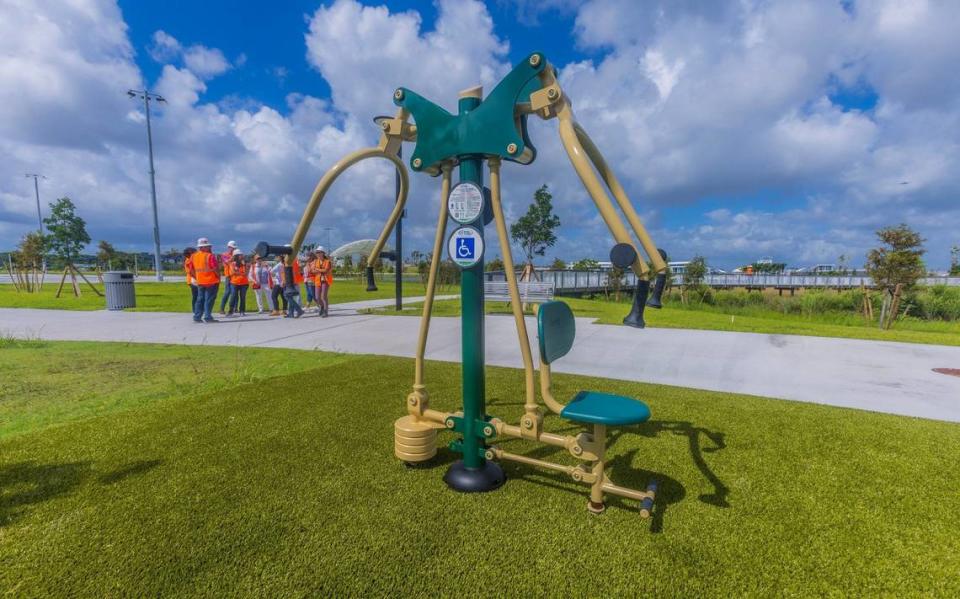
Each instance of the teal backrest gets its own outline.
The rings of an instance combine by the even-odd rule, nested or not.
[[[576,332],[574,316],[568,305],[561,301],[551,301],[541,305],[538,312],[538,324],[539,346],[541,362],[548,364],[568,353],[572,347]]]

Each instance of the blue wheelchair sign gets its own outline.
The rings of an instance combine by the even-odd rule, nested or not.
[[[475,240],[472,238],[464,237],[457,239],[457,258],[465,260],[473,259],[475,251]]]
[[[484,249],[483,240],[478,230],[469,226],[464,226],[455,230],[448,241],[448,254],[452,261],[462,268],[468,268],[475,265],[482,259]]]

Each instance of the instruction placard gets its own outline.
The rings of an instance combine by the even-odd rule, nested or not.
[[[468,182],[463,182],[456,185],[451,191],[448,197],[448,207],[450,216],[459,223],[464,224],[469,224],[474,222],[479,218],[483,211],[484,205],[484,195],[482,189],[474,183]]]

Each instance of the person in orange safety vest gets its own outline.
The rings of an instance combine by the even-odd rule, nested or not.
[[[312,266],[312,271],[314,275],[317,301],[319,308],[319,314],[323,317],[327,317],[329,313],[329,301],[328,297],[329,289],[333,281],[333,270],[332,263],[328,256],[324,247],[321,246],[316,249],[316,258]]]
[[[184,248],[183,256],[184,258],[183,267],[185,274],[185,280],[191,291],[191,311],[196,303],[198,293],[197,289],[197,285],[191,273],[191,256],[197,251],[196,248],[190,247]]]
[[[248,270],[248,266],[245,260],[244,253],[239,248],[233,251],[232,257],[225,267],[225,273],[228,277],[233,290],[229,306],[229,317],[238,314],[245,317],[245,304],[247,291],[249,287]]]
[[[220,278],[219,273],[220,267],[218,259],[212,252],[212,246],[207,238],[199,238],[197,244],[197,251],[190,256],[189,276],[197,284],[197,299],[194,305],[193,318],[195,322],[204,322],[211,323],[216,321],[212,316],[212,312],[218,290]]]

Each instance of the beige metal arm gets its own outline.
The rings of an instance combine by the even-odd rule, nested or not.
[[[424,382],[424,359],[435,292],[437,275],[442,258],[444,241],[448,216],[448,205],[447,198],[450,191],[452,166],[446,163],[441,166],[442,171],[441,192],[441,200],[437,226],[424,301],[415,362],[415,390],[422,389]]]
[[[664,272],[667,267],[620,183],[596,146],[574,117],[571,104],[565,95],[556,79],[553,66],[549,64],[540,74],[541,89],[531,95],[531,105],[521,107],[521,112],[533,112],[545,119],[558,118],[562,143],[574,167],[608,227],[618,243],[627,243],[637,249],[594,171],[594,166],[614,197],[653,265],[655,272]],[[638,259],[633,266],[633,271],[639,276],[647,278],[649,270],[645,261]]]
[[[655,272],[664,272],[667,266],[654,243],[645,228],[633,205],[613,172],[592,140],[578,123],[573,123],[577,138],[615,198],[619,206],[653,264]]]
[[[533,360],[515,273],[515,269],[505,220],[502,206],[500,176],[501,158],[492,156],[489,161],[492,208],[495,220],[508,288],[524,366],[525,376],[525,402],[524,409],[528,416],[537,417],[539,413],[535,393]]]
[[[368,258],[368,264],[374,264],[404,209],[409,188],[409,178],[406,168],[397,156],[403,141],[412,141],[416,139],[416,130],[414,126],[406,122],[409,115],[405,109],[398,109],[394,118],[381,120],[382,133],[377,147],[366,148],[349,154],[331,167],[323,176],[313,192],[291,242],[293,256],[298,254],[324,196],[338,177],[350,167],[367,158],[384,158],[393,163],[400,176],[400,190],[393,209]]]
[[[356,163],[369,158],[385,158],[394,164],[400,175],[400,188],[396,203],[368,259],[368,264],[373,264],[377,259],[388,237],[405,206],[409,185],[409,178],[405,167],[401,161],[397,158],[396,153],[388,154],[378,147],[372,147],[353,152],[334,164],[323,176],[313,192],[291,242],[293,256],[297,255],[307,234],[319,207],[326,193],[339,176]]]
[[[545,403],[551,411],[559,415],[565,406],[556,400],[552,394],[551,385],[551,372],[549,364],[540,363],[540,391]]]

